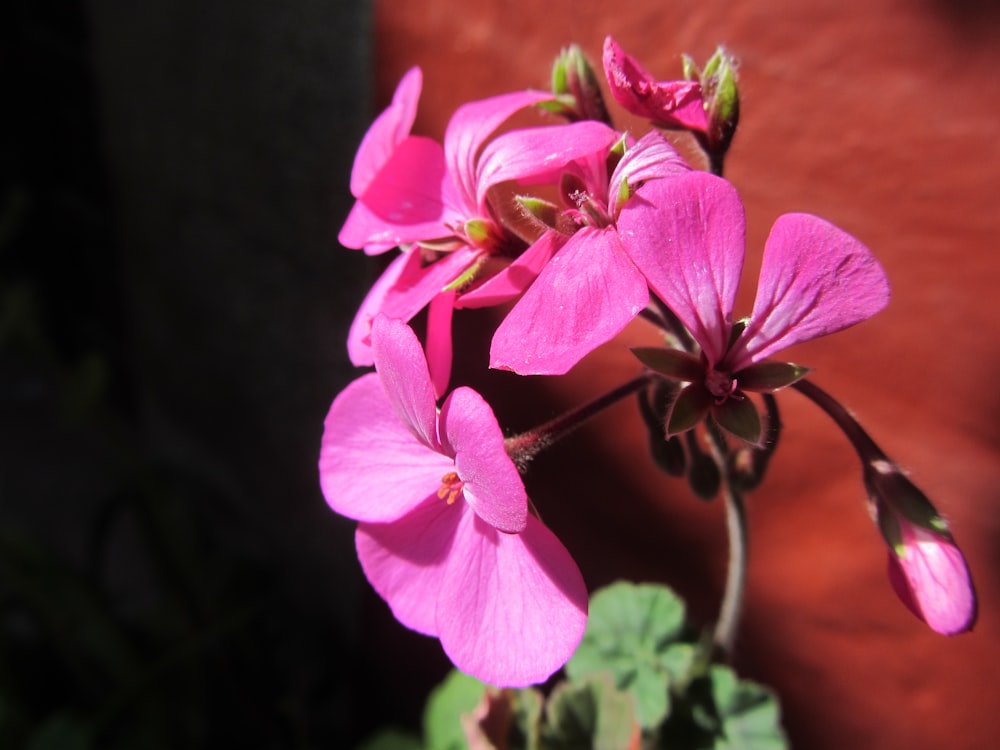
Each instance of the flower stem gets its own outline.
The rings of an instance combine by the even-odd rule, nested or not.
[[[540,452],[566,436],[584,423],[604,410],[641,389],[657,377],[654,373],[647,371],[591,401],[551,420],[533,429],[506,439],[505,447],[515,464],[523,472],[532,459]]]
[[[724,656],[732,653],[741,612],[746,586],[749,546],[749,538],[745,507],[742,496],[734,485],[727,466],[727,445],[724,437],[716,427],[709,422],[708,429],[713,456],[718,464],[722,480],[723,501],[725,505],[729,555],[725,585],[719,615],[714,629],[713,640],[716,647]]]
[[[826,392],[808,380],[802,379],[790,386],[804,395],[831,417],[844,433],[859,455],[863,463],[869,463],[874,460],[887,460],[884,453],[846,408]]]

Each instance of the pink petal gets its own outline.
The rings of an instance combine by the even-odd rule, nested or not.
[[[744,333],[746,356],[733,369],[758,361],[792,345],[838,331],[867,319],[885,307],[889,299],[889,287],[884,271],[870,251],[855,238],[820,218],[806,214],[786,214],[777,219],[766,242],[755,303],[750,324]]]
[[[411,136],[400,144],[359,198],[362,208],[355,206],[338,236],[342,245],[355,248],[371,245],[395,245],[450,236],[452,232],[446,225],[465,217],[451,208],[457,201],[455,187],[445,169],[444,153],[441,145],[428,138]]]
[[[894,590],[906,606],[936,632],[947,635],[952,635],[971,630],[976,616],[976,598],[965,560],[958,547],[949,541],[920,528],[904,522],[902,526],[903,540],[903,554],[889,552],[889,577]]]
[[[463,247],[448,254],[428,266],[423,266],[420,247],[413,246],[393,261],[369,292],[351,326],[348,338],[348,350],[353,364],[360,366],[373,363],[370,352],[370,334],[371,320],[381,312],[388,317],[408,322],[450,283],[475,261],[479,251],[468,247]]]
[[[649,302],[645,281],[625,254],[613,229],[584,228],[577,232],[552,259],[494,333],[490,355],[491,367],[512,370],[520,374],[564,374],[587,354],[619,333]]]
[[[428,364],[436,394],[439,398],[446,393],[450,377],[453,357],[451,324],[455,305],[456,291],[440,292],[429,302],[427,324],[427,343],[426,348]]]
[[[566,237],[559,232],[547,231],[510,264],[477,287],[459,296],[455,305],[460,308],[474,308],[498,305],[518,297],[531,285],[554,254],[565,242]]]
[[[372,323],[372,345],[376,370],[389,402],[400,420],[418,440],[432,450],[440,452],[441,447],[437,434],[437,423],[436,398],[423,350],[415,334],[410,327],[401,321],[380,315]]]
[[[483,144],[503,122],[519,110],[534,103],[550,99],[552,95],[546,92],[525,90],[501,95],[468,103],[458,108],[449,121],[444,138],[444,149],[449,173],[457,185],[461,203],[467,210],[467,218],[471,218],[479,212],[479,203],[476,191],[476,161]]]
[[[339,514],[358,520],[374,522],[394,521],[404,515],[429,496],[435,496],[444,475],[453,469],[453,462],[414,437],[413,433],[400,421],[387,396],[377,374],[368,374],[352,382],[335,399],[325,421],[319,464],[321,489],[330,507]]]
[[[602,163],[606,162],[608,152],[619,136],[614,130],[597,121],[583,121],[565,125],[518,129],[498,136],[485,147],[478,163],[478,195],[483,199],[490,187],[505,181],[517,181],[523,185],[557,182],[560,174],[569,163],[596,155]]]
[[[728,346],[732,311],[744,260],[745,220],[743,206],[734,187],[722,179],[700,171],[650,182],[643,186],[622,209],[618,224],[622,244],[653,290],[670,308],[693,335],[712,364],[719,363]]]
[[[403,76],[398,84],[391,103],[374,121],[363,138],[355,158],[351,176],[350,187],[352,195],[359,197],[400,142],[409,134],[414,121],[422,84],[422,74],[419,68],[413,67]]]
[[[359,524],[355,538],[358,557],[367,578],[373,587],[388,604],[394,615],[403,625],[426,635],[438,635],[437,610],[456,531],[463,515],[474,516],[460,503],[450,505],[435,496],[392,524]]]
[[[462,517],[448,561],[437,610],[437,629],[445,652],[460,670],[496,686],[520,687],[543,682],[569,659],[582,637],[586,625],[587,590],[577,567],[559,540],[533,516],[529,516],[524,533],[514,535],[502,534],[469,512]]]
[[[707,131],[707,122],[700,83],[686,81],[656,82],[651,74],[633,57],[625,52],[611,36],[605,39],[603,54],[603,65],[612,95],[619,104],[631,113],[648,118],[661,126],[683,128],[703,132]]]
[[[491,408],[478,393],[463,386],[452,392],[442,407],[440,419],[442,443],[449,447],[449,453],[453,455],[458,476],[464,482],[463,493],[465,500],[484,521],[501,531],[515,533],[524,530],[527,516],[527,496],[519,473],[504,447],[504,437]]]
[[[349,356],[353,365],[361,367],[374,365],[374,361],[371,350],[371,321],[383,308],[387,294],[399,283],[400,278],[414,273],[420,266],[419,248],[410,248],[394,259],[386,268],[365,297],[349,329],[347,345]]]

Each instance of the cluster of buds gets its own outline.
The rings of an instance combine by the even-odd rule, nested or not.
[[[891,580],[905,603],[938,632],[955,633],[972,627],[976,604],[965,563],[934,507],[873,445],[843,408],[807,380],[808,368],[776,358],[783,349],[861,323],[887,305],[890,290],[883,269],[863,243],[815,215],[792,213],[778,217],[765,244],[755,303],[747,318],[734,317],[736,294],[744,264],[746,221],[738,192],[720,175],[740,114],[735,61],[722,47],[701,69],[685,57],[684,80],[658,81],[609,37],[603,49],[604,78],[614,102],[651,123],[647,133],[616,130],[596,74],[577,47],[563,51],[554,66],[552,91],[521,90],[464,104],[451,117],[442,142],[412,133],[422,81],[419,68],[404,75],[388,108],[375,120],[359,148],[350,182],[356,202],[339,236],[341,244],[373,255],[400,250],[369,291],[349,331],[348,352],[355,366],[375,366],[336,397],[326,420],[319,465],[323,491],[332,509],[359,522],[356,548],[366,576],[404,625],[439,639],[458,668],[497,685],[526,685],[544,680],[568,659],[582,636],[587,614],[587,588],[569,552],[540,520],[520,480],[532,457],[589,416],[629,394],[639,394],[657,461],[708,498],[725,486],[731,496],[758,483],[776,442],[779,423],[774,393],[791,385],[832,415],[860,452],[879,527],[890,546]],[[639,317],[662,333],[662,346],[635,349],[637,377],[582,408],[519,436],[505,437],[489,405],[469,387],[449,389],[452,367],[451,323],[455,310],[501,305],[510,309],[492,332],[488,366],[525,375],[563,375]],[[686,163],[664,131],[693,138],[705,154],[705,171]],[[535,126],[503,130],[511,116],[532,107],[539,115]],[[408,323],[425,309],[427,324],[423,346]]]

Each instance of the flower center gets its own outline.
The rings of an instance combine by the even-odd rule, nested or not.
[[[449,472],[442,477],[442,483],[437,492],[437,496],[441,499],[445,500],[449,506],[454,503],[463,487],[464,483],[455,472]]]
[[[720,404],[733,394],[736,389],[737,385],[736,381],[728,374],[712,369],[707,372],[705,379],[705,387],[715,399],[717,404]]]

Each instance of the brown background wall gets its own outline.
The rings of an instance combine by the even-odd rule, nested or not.
[[[749,262],[742,309],[749,310],[760,248],[774,218],[788,210],[819,213],[864,240],[884,263],[894,289],[890,308],[864,326],[794,351],[795,360],[815,367],[814,380],[851,407],[889,454],[899,460],[946,514],[970,561],[982,604],[976,632],[950,640],[932,634],[897,603],[885,579],[884,547],[866,515],[856,458],[832,424],[794,392],[781,397],[787,430],[769,479],[750,501],[752,548],[748,609],[739,644],[738,668],[779,690],[796,748],[988,748],[1000,733],[1000,692],[994,682],[1000,658],[1000,489],[1000,396],[994,384],[1000,365],[996,199],[1000,192],[1000,78],[1000,10],[989,4],[906,0],[633,2],[469,0],[460,12],[441,0],[376,3],[376,99],[385,103],[402,73],[414,63],[424,68],[425,84],[416,130],[440,137],[453,109],[465,100],[547,83],[550,62],[560,47],[575,41],[598,63],[602,38],[609,33],[662,79],[680,76],[680,52],[702,61],[722,42],[739,57],[744,116],[726,170],[747,203]],[[692,500],[684,487],[652,469],[634,409],[624,404],[540,459],[529,477],[530,489],[549,521],[578,559],[591,587],[622,577],[666,581],[688,596],[696,617],[712,618],[726,555],[720,508]],[[502,422],[521,428],[548,417],[560,405],[575,404],[628,377],[636,367],[617,342],[602,349],[564,380],[538,382],[459,371],[491,392]],[[474,339],[478,318],[466,317],[467,354],[485,351]]]

